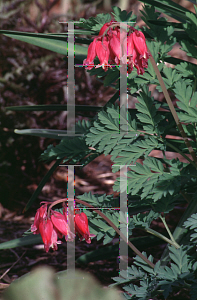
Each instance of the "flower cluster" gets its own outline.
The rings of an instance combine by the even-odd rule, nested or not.
[[[87,58],[83,62],[83,66],[90,70],[94,67],[94,61],[95,57],[97,56],[101,64],[95,66],[96,68],[101,67],[106,71],[110,67],[115,64],[116,65],[120,65],[120,71],[123,73],[127,72],[130,74],[135,66],[137,73],[142,75],[145,71],[143,69],[148,67],[148,59],[150,55],[147,51],[145,36],[142,32],[137,30],[133,27],[129,26],[129,32],[127,29],[121,28],[117,21],[112,21],[105,24],[101,28],[98,36],[94,38],[93,42],[89,45],[88,50]]]
[[[59,212],[54,210],[50,210],[50,214],[48,216],[47,205],[46,203],[40,207],[37,211],[35,216],[34,223],[31,227],[31,231],[34,234],[39,234],[40,232],[43,241],[46,252],[49,252],[50,246],[53,250],[57,250],[57,244],[63,243],[57,239],[62,239],[64,235],[66,241],[73,241],[75,237],[74,231],[74,227],[73,220],[71,213],[65,209],[63,209],[63,214]],[[91,243],[90,234],[88,225],[88,221],[87,217],[85,213],[75,214],[75,232],[78,233],[80,240],[85,239],[87,243]]]

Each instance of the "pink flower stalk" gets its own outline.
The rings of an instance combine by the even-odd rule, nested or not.
[[[105,23],[100,30],[99,35],[94,38],[93,42],[89,45],[87,58],[83,62],[83,66],[90,70],[94,67],[94,60],[97,56],[100,62],[101,63],[95,67],[103,66],[101,67],[106,71],[108,67],[112,68],[111,64],[120,65],[120,71],[122,70],[125,74],[125,69],[130,74],[135,66],[137,70],[138,75],[142,75],[145,71],[143,69],[148,67],[148,59],[150,55],[147,51],[146,40],[144,34],[140,31],[137,30],[131,26],[129,31],[124,30],[120,31],[120,26],[118,22],[114,21],[110,21],[109,23]]]

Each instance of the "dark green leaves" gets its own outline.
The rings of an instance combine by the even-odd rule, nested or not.
[[[90,128],[90,133],[87,134],[86,141],[88,145],[92,147],[96,147],[97,151],[101,153],[103,152],[105,155],[110,154],[113,149],[117,149],[119,151],[118,147],[123,144],[128,144],[132,141],[136,139],[139,134],[137,131],[136,123],[134,119],[132,122],[129,117],[129,122],[127,121],[126,114],[122,111],[121,115],[118,106],[114,107],[115,106],[108,106],[105,113],[105,111],[98,113],[98,120],[94,122],[94,126]],[[117,155],[114,151],[113,156]],[[128,135],[127,132],[127,127],[128,129]],[[124,142],[123,140],[124,137]]]
[[[189,178],[186,174],[181,174],[181,166],[178,161],[174,160],[170,162],[172,168],[164,168],[164,166],[160,160],[153,157],[147,157],[142,164],[138,163],[134,166],[130,166],[131,171],[128,171],[127,176],[127,183],[125,177],[118,178],[114,186],[114,190],[119,191],[121,186],[121,191],[125,191],[127,185],[127,191],[133,195],[139,194],[142,200],[148,196],[152,197],[153,201],[155,202],[162,198],[167,196],[168,194],[171,195],[176,194],[180,190],[181,186],[181,180],[185,179],[186,183]]]
[[[126,165],[128,166],[135,163],[136,160],[141,157],[146,158],[152,150],[153,150],[158,147],[159,144],[157,139],[155,137],[151,136],[150,137],[140,138],[139,138],[131,143],[130,145],[126,145],[124,148],[122,143],[122,150],[120,146],[119,156],[117,156],[114,160],[115,165]],[[112,154],[116,153],[112,150]],[[113,166],[113,170],[115,170],[115,166]],[[117,149],[117,147],[114,148]]]
[[[160,106],[158,103],[158,105],[154,105],[154,99],[155,98],[151,97],[151,92],[148,91],[148,87],[146,86],[144,86],[140,95],[137,99],[138,99],[139,103],[136,103],[136,107],[139,113],[138,112],[137,116],[141,123],[143,123],[146,125],[143,125],[143,130],[147,133],[153,134],[156,133],[158,134],[158,124],[162,119],[162,117],[160,115],[156,114],[157,110]]]
[[[194,243],[196,244],[197,240],[197,214],[192,214],[191,217],[188,218],[186,222],[185,220],[184,227],[189,228],[190,228],[190,231],[191,229],[193,233],[190,236],[190,240]]]
[[[134,14],[132,17],[132,11],[127,14],[127,11],[125,10],[121,11],[121,9],[119,7],[113,6],[113,11],[115,12],[111,14],[114,15],[115,20],[118,22],[128,22],[128,25],[134,26],[135,21],[136,23],[136,18],[137,18]]]
[[[158,218],[160,214],[159,213],[155,213],[152,209],[149,213],[141,214],[140,213],[131,217],[129,224],[129,229],[131,226],[131,229],[135,227],[136,228],[149,228],[153,220]]]
[[[127,272],[125,271],[120,272],[121,278],[119,277],[112,278],[119,284],[126,284],[128,285],[122,288],[134,296],[133,300],[134,299],[147,299],[154,298],[154,295],[158,295],[158,292],[162,293],[165,299],[167,298],[172,291],[173,288],[178,286],[180,290],[182,286],[183,287],[189,287],[191,283],[196,283],[196,281],[190,273],[192,266],[191,261],[186,249],[181,246],[178,250],[174,247],[169,247],[171,263],[170,266],[162,267],[161,265],[161,261],[156,262],[154,270],[151,268],[138,256],[135,257],[134,265],[131,267],[129,267]],[[153,257],[151,255],[147,258],[152,262],[153,262]],[[193,285],[191,286],[192,290],[192,295],[194,287]],[[143,251],[143,255],[147,256],[147,254]],[[128,282],[135,282],[135,284],[130,283],[129,285]],[[138,281],[138,285],[136,285],[137,279]],[[191,282],[189,284],[185,282]]]
[[[197,92],[193,93],[192,87],[189,85],[187,86],[183,79],[182,81],[178,81],[175,85],[174,91],[176,95],[177,99],[181,102],[177,102],[178,106],[184,111],[184,113],[182,112],[178,113],[178,115],[180,119],[180,121],[188,123],[195,122],[197,121],[197,109],[196,104],[197,106]]]
[[[184,15],[188,12],[189,13],[190,11],[174,2],[170,0],[162,0],[162,2],[159,0],[141,0],[141,2],[143,2],[152,6],[155,8],[159,9],[160,12],[164,12],[170,16],[180,21],[185,22],[188,18]]]
[[[81,18],[80,17],[79,22],[83,22],[78,26],[88,29],[90,29],[92,31],[99,32],[102,26],[106,23],[111,21],[111,15],[107,13],[108,14],[106,14],[100,13],[102,14],[97,14],[97,16],[95,17],[91,17],[88,19]]]
[[[91,151],[88,147],[85,142],[84,137],[65,137],[57,146],[49,145],[47,149],[41,155],[41,160],[48,161],[55,159],[61,159],[66,158],[63,162],[68,161],[66,160],[71,160],[71,165],[72,163],[74,164],[82,160],[85,156],[91,152]]]

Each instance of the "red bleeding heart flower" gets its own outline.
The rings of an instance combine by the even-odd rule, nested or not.
[[[83,213],[76,214],[75,217],[75,229],[81,241],[82,239],[83,241],[83,237],[87,243],[91,243],[91,239],[89,238],[93,235],[90,235],[88,224],[88,219],[85,213],[81,212]]]
[[[42,220],[39,225],[39,231],[41,235],[44,245],[46,252],[48,252],[50,247],[54,249],[52,250],[57,250],[57,244],[60,244],[61,242],[62,241],[57,241],[57,236],[58,238],[57,232],[53,226],[53,225],[50,219],[46,219],[48,220]]]
[[[59,225],[59,229],[54,226],[51,220],[51,218],[48,218],[47,211],[47,204],[43,204],[37,211],[35,216],[34,223],[31,227],[31,231],[35,234],[39,234],[40,232],[43,241],[46,252],[48,252],[50,247],[54,250],[57,250],[57,244],[61,244],[61,241],[57,241],[58,237],[62,239],[64,232],[62,235],[63,227],[61,223],[61,225],[57,224]],[[56,213],[60,219],[60,215],[64,216],[58,212],[56,212]]]
[[[61,244],[62,242],[57,240],[63,238],[64,235],[66,241],[73,241],[75,237],[74,229],[77,232],[81,240],[82,240],[84,237],[87,243],[91,243],[90,237],[96,236],[90,234],[88,225],[88,221],[87,217],[84,213],[76,214],[74,223],[74,214],[68,209],[64,207],[63,210],[63,214],[57,211],[51,210],[47,211],[47,205],[46,203],[40,207],[37,211],[35,216],[34,223],[31,227],[31,231],[35,234],[41,234],[44,245],[46,252],[48,252],[50,248],[57,251],[57,244]]]
[[[39,234],[39,227],[40,221],[41,223],[43,219],[44,220],[47,216],[47,205],[45,204],[41,206],[37,211],[35,216],[34,223],[35,224],[31,225],[31,232],[33,232],[33,234]]]
[[[68,227],[67,220],[65,216],[59,212],[55,211],[51,211],[52,215],[51,213],[51,220],[53,225],[57,231],[59,238],[62,238],[64,234],[66,238],[67,235],[68,233]]]
[[[92,43],[89,45],[88,50],[87,58],[83,61],[83,65],[86,66],[87,69],[89,70],[93,68],[94,66],[94,60],[96,56],[96,39],[94,39]]]
[[[98,57],[101,64],[96,66],[97,67],[102,66],[103,69],[107,69],[107,68],[109,64],[108,62],[110,53],[109,48],[109,42],[105,41],[101,42],[103,41],[98,41],[96,44],[96,53]]]
[[[113,64],[120,65],[120,72],[125,74],[125,70],[130,74],[135,66],[137,70],[138,75],[142,75],[145,71],[143,69],[148,67],[148,59],[150,55],[147,51],[146,40],[144,34],[132,27],[130,27],[129,31],[121,28],[118,22],[114,21],[109,22],[104,24],[100,30],[99,35],[94,38],[93,42],[89,45],[87,59],[84,60],[83,64],[86,68],[90,70],[94,67],[94,60],[96,56],[99,58],[100,64],[96,66],[96,68],[101,66],[106,71]]]
[[[147,49],[145,37],[143,33],[141,31],[135,30],[132,35],[134,44],[136,49],[137,49],[137,52],[145,58],[146,58],[147,54]]]

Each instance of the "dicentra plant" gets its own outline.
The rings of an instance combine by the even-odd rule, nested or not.
[[[197,146],[196,142],[197,130],[197,68],[195,62],[197,58],[197,8],[194,3],[195,14],[169,0],[144,0],[145,5],[141,13],[146,26],[139,28],[135,27],[136,16],[113,6],[113,14],[100,14],[87,20],[80,18],[78,26],[83,29],[75,29],[75,57],[87,68],[90,75],[95,75],[103,84],[114,88],[114,95],[100,110],[93,120],[77,122],[74,132],[82,135],[70,137],[62,136],[60,143],[56,146],[50,145],[41,156],[41,160],[47,162],[57,160],[43,179],[27,204],[26,210],[30,208],[50,176],[60,163],[86,165],[102,154],[111,155],[113,173],[127,165],[126,175],[118,177],[113,188],[116,192],[127,193],[128,201],[128,215],[113,209],[121,206],[119,200],[110,195],[96,195],[91,193],[80,195],[75,199],[79,209],[90,208],[85,211],[89,222],[89,228],[83,214],[78,216],[76,232],[88,242],[95,235],[98,241],[103,237],[103,244],[109,243],[118,233],[126,243],[126,238],[119,229],[119,223],[128,227],[128,246],[137,254],[132,265],[126,270],[120,271],[120,276],[114,278],[115,285],[121,284],[126,299],[156,299],[165,298],[174,293],[186,289],[191,300],[197,299],[197,264],[196,260],[197,226]],[[67,221],[64,209],[57,212],[51,211],[51,207],[61,202],[65,205],[66,199],[60,199],[49,206],[49,210],[46,203],[41,217],[38,212],[32,229],[32,233],[41,233],[46,251],[50,248],[57,249],[57,239],[65,235],[66,240],[73,236],[70,228],[62,229],[62,224]],[[38,34],[4,31],[2,34],[66,55],[66,47],[65,36],[57,34]],[[161,239],[167,245],[159,261],[151,255],[147,255],[145,251],[141,252],[135,247],[137,243],[131,234],[135,227]],[[138,99],[134,110],[119,105],[119,92],[125,73],[127,77],[127,93]],[[174,214],[174,207],[185,204],[185,210],[174,232],[170,231],[166,218],[168,214]],[[35,134],[44,137],[60,138],[62,131],[42,130],[29,130],[15,133]],[[26,240],[30,243],[35,243],[37,237],[31,234],[22,239],[1,244],[0,249],[24,245]],[[169,53],[177,42],[185,54],[193,59],[186,61],[172,57]],[[152,221],[159,218],[166,228],[166,236],[151,228]],[[164,100],[160,101],[154,98],[149,89],[149,85],[155,85],[158,93],[162,93]],[[160,158],[148,155],[155,149],[163,153]],[[174,152],[175,159],[167,159],[165,154],[169,151]],[[143,237],[140,248],[146,250],[147,237]],[[167,18],[161,16],[161,11],[177,21],[169,22]],[[81,34],[91,35],[94,39],[83,40]],[[153,238],[151,242],[153,247],[159,241]],[[10,107],[9,110],[17,110],[21,108]],[[47,110],[48,106],[42,106],[42,110]],[[85,41],[89,48],[82,45]],[[39,105],[32,109],[39,110]],[[20,109],[29,110],[28,106]],[[86,108],[91,111],[91,105]],[[56,236],[52,239],[53,231]]]

